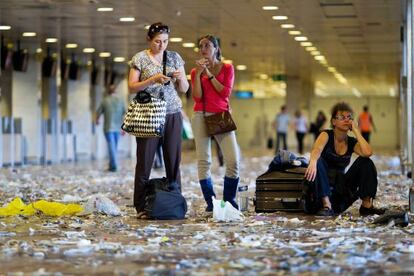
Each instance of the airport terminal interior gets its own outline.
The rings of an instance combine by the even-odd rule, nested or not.
[[[0,0],[1,69],[0,82],[0,263],[0,275],[73,275],[77,274],[156,275],[194,274],[198,275],[373,274],[414,274],[414,227],[410,220],[414,209],[414,191],[411,173],[414,166],[413,130],[414,0]],[[103,115],[97,123],[98,107],[108,97],[116,97],[126,108],[135,96],[129,89],[130,67],[134,54],[151,47],[150,25],[157,22],[168,27],[167,51],[178,53],[184,62],[185,77],[190,84],[186,93],[179,93],[183,123],[181,139],[181,190],[187,205],[186,218],[165,220],[140,217],[134,206],[134,188],[138,151],[136,137],[118,129],[117,167],[108,166],[109,156]],[[290,153],[289,165],[303,167],[301,178],[310,159],[315,139],[313,132],[330,128],[336,120],[352,121],[362,129],[364,108],[368,108],[370,116],[369,145],[373,153],[370,157],[376,168],[377,191],[373,204],[386,213],[361,216],[360,211],[361,199],[357,199],[349,208],[333,216],[304,213],[304,181],[298,181],[299,192],[288,191],[265,193],[263,175],[287,154],[277,140],[280,112],[284,106],[289,118],[286,131],[287,149]],[[223,164],[220,152],[228,153],[229,149],[217,147],[212,139],[211,178],[217,196],[213,212],[207,212],[200,181],[194,129],[195,104],[190,73],[204,53],[199,47],[199,38],[209,34],[219,38],[223,66],[234,67],[234,81],[230,98],[231,114],[237,126],[235,133],[239,158],[238,187],[235,197],[239,210],[224,201],[228,173],[226,157]],[[165,160],[158,158],[151,169],[150,179],[166,177]],[[346,102],[352,109],[347,118],[340,118],[330,110],[339,102]],[[316,128],[319,112],[325,114],[326,120]],[[298,132],[304,134],[303,149],[299,149]],[[299,112],[305,129],[298,131]],[[354,151],[350,167],[359,155]],[[218,81],[213,74],[207,81]]]

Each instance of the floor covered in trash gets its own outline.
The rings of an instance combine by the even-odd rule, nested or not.
[[[33,166],[2,169],[0,175],[0,205],[7,204],[19,196],[26,204],[41,199],[50,201],[84,203],[92,196],[98,195],[112,200],[120,209],[123,215],[113,216],[95,212],[89,215],[52,217],[41,214],[0,218],[0,273],[33,273],[37,275],[60,274],[108,273],[115,274],[185,274],[189,273],[251,275],[259,273],[266,274],[318,273],[325,274],[337,273],[341,274],[414,273],[414,228],[411,224],[404,228],[388,225],[372,225],[374,217],[361,218],[358,213],[359,202],[355,203],[345,214],[331,219],[326,219],[294,213],[255,213],[252,199],[243,222],[214,222],[211,216],[204,213],[205,207],[197,179],[196,163],[192,152],[185,152],[183,156],[182,177],[183,193],[188,203],[187,219],[180,221],[166,221],[138,220],[132,207],[134,160],[123,160],[121,170],[115,173],[105,172],[106,163],[100,162],[69,164],[43,167]],[[390,209],[408,210],[408,191],[412,182],[401,175],[397,157],[390,155],[378,155],[373,157],[378,169],[379,183],[376,205]],[[254,197],[255,179],[266,170],[273,157],[270,152],[245,154],[241,163],[241,182],[249,185],[250,200]],[[223,170],[214,163],[213,177],[217,194],[221,198]],[[163,170],[153,170],[152,177],[163,176]]]

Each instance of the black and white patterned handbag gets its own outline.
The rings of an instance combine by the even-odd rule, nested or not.
[[[121,129],[130,134],[137,137],[147,138],[152,137],[163,137],[166,117],[166,103],[163,92],[159,93],[159,97],[156,97],[145,91],[140,91],[131,102],[126,113]],[[164,51],[163,58],[163,74],[166,75],[167,51]]]
[[[137,95],[131,102],[126,113],[121,129],[134,136],[146,138],[151,137],[159,137],[163,136],[166,116],[166,102],[161,94],[159,98],[151,96],[149,92],[141,91]]]

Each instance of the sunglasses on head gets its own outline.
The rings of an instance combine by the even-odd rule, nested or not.
[[[170,30],[168,26],[166,25],[156,25],[152,27],[151,27],[149,31],[151,33],[170,33]]]
[[[353,118],[352,114],[348,114],[350,115],[339,115],[335,116],[335,119],[343,121],[344,120],[352,120]]]

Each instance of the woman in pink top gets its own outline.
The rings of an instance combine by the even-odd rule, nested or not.
[[[192,69],[191,74],[192,94],[195,102],[194,109],[194,114],[192,120],[192,126],[195,139],[196,151],[198,162],[198,176],[204,198],[207,204],[206,212],[213,211],[212,198],[215,195],[211,178],[211,137],[207,136],[204,119],[204,111],[206,116],[229,109],[229,98],[233,87],[234,79],[234,69],[232,65],[221,62],[221,52],[217,38],[211,35],[207,35],[199,39],[199,52],[202,58],[196,62],[196,67]],[[236,138],[235,130],[227,133],[216,135],[214,137],[222,150],[226,167],[224,182],[223,199],[230,202],[235,208],[239,208],[235,200],[237,188],[239,181],[239,149]]]

